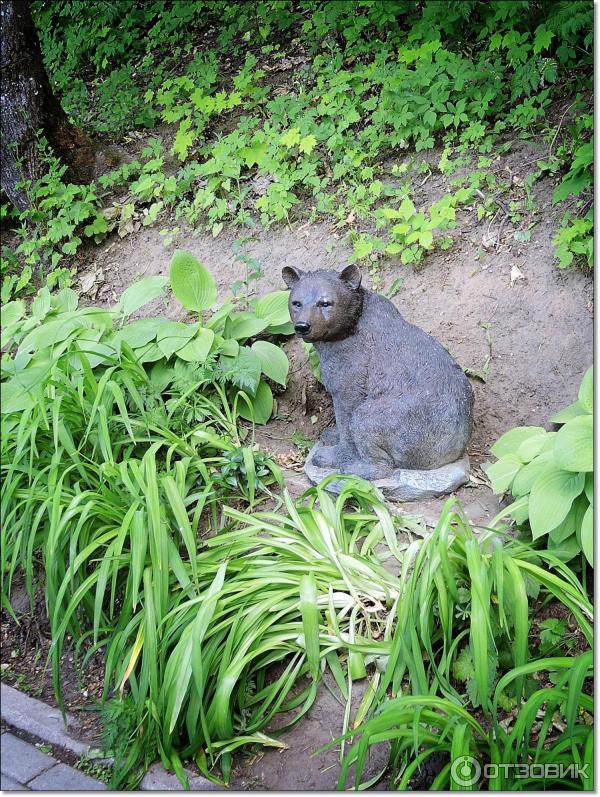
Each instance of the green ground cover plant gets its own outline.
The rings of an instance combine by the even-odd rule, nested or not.
[[[484,2],[469,0],[454,5],[397,1],[353,4],[352,13],[336,1],[259,2],[254,13],[235,13],[214,0],[192,2],[154,2],[134,7],[116,1],[92,14],[82,3],[38,2],[32,4],[48,69],[72,120],[102,137],[118,138],[141,129],[160,130],[140,154],[86,188],[64,184],[60,164],[49,162],[49,176],[29,191],[34,209],[19,217],[17,227],[23,234],[18,254],[26,269],[41,261],[47,269],[72,256],[86,237],[96,240],[114,228],[126,235],[137,223],[154,224],[165,210],[218,236],[226,224],[243,227],[333,217],[350,230],[358,259],[380,252],[406,263],[419,261],[453,219],[448,204],[434,214],[416,206],[410,178],[398,187],[396,160],[410,149],[420,152],[442,144],[447,152],[488,154],[497,142],[541,132],[551,104],[566,92],[575,98],[570,106],[577,123],[552,127],[551,153],[537,172],[554,174],[559,181],[553,200],[565,210],[554,240],[559,267],[592,262],[591,169],[592,4],[588,2]],[[373,229],[392,221],[389,239],[372,236]],[[291,67],[294,80],[282,87],[277,76]],[[109,191],[128,190],[127,201],[116,201]],[[416,209],[407,215],[407,201]]]

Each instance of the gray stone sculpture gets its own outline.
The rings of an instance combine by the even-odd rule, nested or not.
[[[342,271],[320,270],[306,273],[286,266],[281,275],[290,289],[290,311],[295,330],[305,341],[313,343],[320,357],[322,379],[333,400],[336,426],[325,431],[307,459],[305,470],[311,481],[316,482],[332,473],[354,474],[370,480],[392,499],[411,500],[451,492],[468,480],[469,466],[465,451],[472,427],[473,390],[463,371],[443,346],[422,330],[406,321],[389,300],[362,287],[360,269],[353,264]]]

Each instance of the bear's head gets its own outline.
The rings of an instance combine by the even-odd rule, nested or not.
[[[289,308],[295,331],[307,342],[323,342],[341,340],[353,333],[362,310],[363,298],[360,269],[355,265],[350,265],[340,273],[330,270],[318,270],[310,272],[303,272],[298,269],[287,266],[282,269],[282,276],[290,291]]]

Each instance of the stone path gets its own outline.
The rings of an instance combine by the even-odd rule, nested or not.
[[[72,737],[68,730],[77,729],[78,724],[75,718],[67,713],[67,729],[59,710],[2,683],[0,687],[0,718],[9,727],[1,733],[0,765],[2,790],[71,791],[106,790],[105,784],[92,778],[76,769],[63,763],[12,733],[11,728],[70,754],[69,760],[92,753],[91,744]],[[156,763],[149,768],[139,787],[143,791],[180,791],[184,789],[175,775],[166,771],[161,764]],[[203,777],[186,770],[191,791],[216,791],[220,788]]]
[[[3,732],[0,737],[0,786],[2,790],[17,791],[31,790],[36,791],[77,791],[106,790],[105,784],[57,760],[52,756],[42,752],[33,745],[20,739],[9,732]]]

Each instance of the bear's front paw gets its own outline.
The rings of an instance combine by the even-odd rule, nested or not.
[[[324,447],[320,446],[318,451],[315,454],[312,461],[315,466],[322,468],[326,468],[339,469],[344,463],[353,457],[346,446],[342,446],[338,444]]]
[[[337,445],[339,442],[339,436],[338,432],[337,427],[327,427],[322,433],[320,437],[319,442],[324,446],[328,447]]]

